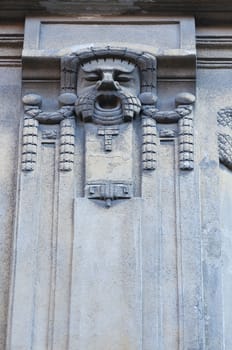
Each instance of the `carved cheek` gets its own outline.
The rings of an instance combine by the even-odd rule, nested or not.
[[[130,94],[133,94],[134,96],[138,96],[140,92],[140,82],[139,75],[135,73],[131,75],[130,80],[126,82],[119,82],[121,90],[126,91],[130,91]]]

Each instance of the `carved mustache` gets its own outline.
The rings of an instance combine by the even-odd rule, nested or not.
[[[93,89],[89,92],[80,96],[77,100],[75,109],[77,114],[86,122],[95,119],[96,122],[110,124],[114,124],[118,122],[127,121],[131,121],[135,115],[139,114],[141,107],[141,103],[139,99],[135,96],[127,92],[122,91],[112,92],[100,93]]]

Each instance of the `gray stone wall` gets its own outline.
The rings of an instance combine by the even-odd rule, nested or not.
[[[0,209],[1,223],[0,246],[0,348],[10,350],[48,349],[65,350],[171,350],[215,350],[232,348],[231,327],[231,218],[231,129],[232,27],[218,24],[205,26],[199,23],[195,27],[194,16],[138,17],[52,17],[47,15],[42,17],[27,17],[24,23],[0,24],[0,88],[1,110],[0,122],[1,134]],[[96,107],[87,117],[78,99],[86,88],[95,84],[100,91],[96,98]],[[123,69],[123,79],[118,83],[128,89],[130,112],[117,113],[121,92],[111,92],[118,87],[114,72]],[[92,73],[87,85],[82,83],[93,67],[104,72],[104,79]],[[48,3],[42,5],[48,10]]]
[[[23,41],[23,25],[0,25],[0,44],[0,89],[1,111],[0,120],[1,136],[0,140],[1,148],[1,153],[0,160],[1,164],[0,179],[1,188],[0,195],[0,216],[1,220],[0,239],[0,266],[1,271],[0,296],[0,348],[5,348],[7,322],[11,275],[11,264],[13,252],[13,247],[15,227],[16,198],[18,171],[19,141],[21,105],[21,53]]]

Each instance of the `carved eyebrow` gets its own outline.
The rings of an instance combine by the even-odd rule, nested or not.
[[[131,74],[132,73],[134,69],[133,70],[129,70],[125,69],[121,68],[123,69],[114,69],[113,71],[114,75],[129,74]]]
[[[128,67],[124,67],[124,66],[119,68],[115,68],[114,71],[116,72],[120,72],[120,74],[123,73],[132,73],[135,69],[136,67],[133,65],[128,65]]]
[[[85,73],[89,74],[93,74],[100,75],[101,74],[101,70],[99,69],[84,69],[82,68]]]
[[[101,73],[101,69],[94,67],[85,67],[83,66],[81,67],[84,73],[89,74],[93,74],[100,75]]]
[[[135,70],[135,66],[131,65],[128,65],[128,67],[125,67],[123,66],[119,68],[110,67],[98,66],[100,67],[83,66],[81,67],[84,72],[87,73],[102,74],[99,72],[109,70],[115,72],[126,73],[131,73]],[[119,73],[115,73],[117,74]]]
[[[114,69],[113,73],[115,77],[116,76],[123,75],[128,75],[132,73],[134,71],[130,71],[125,69]]]

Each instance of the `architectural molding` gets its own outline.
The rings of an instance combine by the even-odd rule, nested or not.
[[[21,57],[23,45],[24,35],[21,33],[0,33],[0,67],[20,67],[22,64],[22,57]]]
[[[216,58],[198,58],[197,61],[197,68],[201,69],[231,69],[232,67],[232,58],[225,59],[225,58],[220,59]]]
[[[203,27],[198,30],[196,37],[197,57],[197,68],[214,69],[230,69],[232,66],[232,56],[231,52],[232,46],[232,36],[231,31],[228,27],[222,28],[221,33],[216,33],[216,31],[211,28],[212,32],[207,33],[207,29]]]
[[[231,47],[232,45],[232,35],[211,35],[207,34],[209,35],[196,35],[196,43],[198,48],[202,47],[203,48],[216,48],[220,49],[222,47]]]
[[[143,16],[154,15],[167,15],[167,12],[170,16],[187,15],[193,15],[197,18],[197,23],[211,23],[213,22],[230,23],[232,8],[230,0],[222,0],[224,1],[215,0],[212,2],[204,2],[197,0],[190,1],[178,0],[174,2],[159,0],[154,2],[149,0],[137,1],[127,1],[123,2],[119,0],[113,0],[109,2],[102,0],[97,2],[93,0],[89,1],[87,6],[85,0],[79,0],[74,2],[62,0],[46,0],[41,2],[37,0],[32,3],[25,0],[15,0],[10,3],[6,0],[1,1],[1,11],[0,18],[7,19],[5,18],[23,20],[25,16],[31,15],[32,16],[49,15],[72,16],[74,13],[80,16],[87,16],[87,18],[94,15],[99,16],[106,15],[110,16],[117,15],[131,15],[138,16],[142,14]]]

